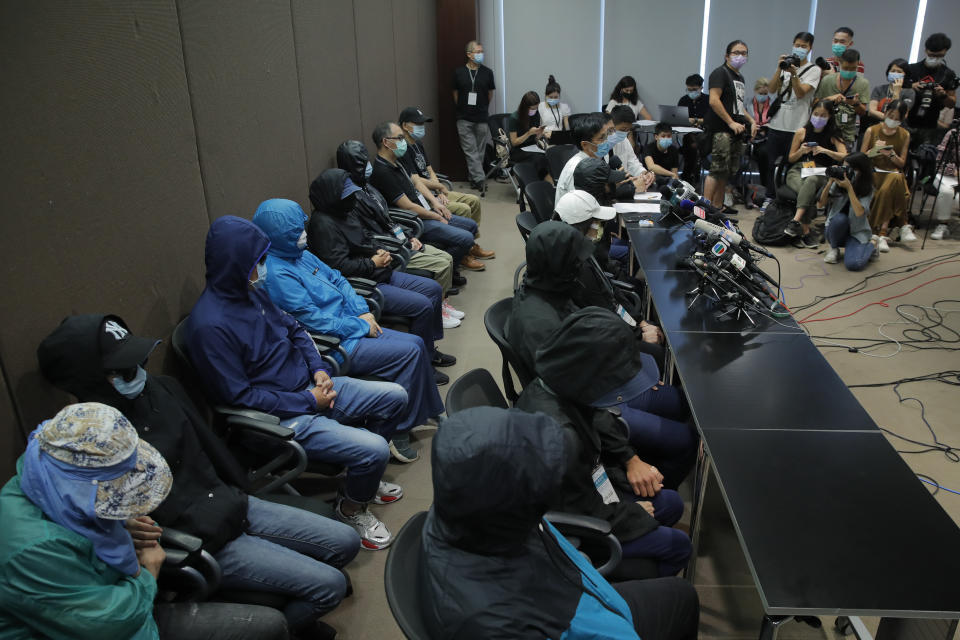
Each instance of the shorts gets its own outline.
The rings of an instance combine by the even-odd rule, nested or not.
[[[718,132],[713,134],[712,148],[711,153],[710,175],[718,180],[727,180],[739,171],[741,157],[744,150],[744,142],[740,139],[734,140],[731,134],[726,132]]]

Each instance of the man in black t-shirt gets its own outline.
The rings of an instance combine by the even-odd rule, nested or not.
[[[673,131],[671,125],[660,121],[656,126],[654,139],[644,147],[644,162],[647,169],[655,173],[658,186],[666,184],[672,179],[678,179],[679,153],[674,143]]]
[[[926,56],[924,60],[907,65],[904,86],[909,86],[914,89],[916,96],[906,122],[911,133],[911,148],[922,144],[938,144],[942,133],[937,127],[938,116],[943,108],[953,108],[956,103],[957,74],[945,65],[945,56],[952,44],[950,38],[942,33],[934,33],[925,40]]]
[[[492,99],[495,88],[494,76],[491,69],[483,65],[483,45],[476,41],[471,41],[466,46],[467,64],[454,70],[452,93],[456,107],[457,127],[460,143],[466,159],[469,179],[472,187],[482,191],[485,175],[483,164],[486,147],[492,143],[488,122],[488,107]]]
[[[710,108],[708,95],[702,92],[704,78],[698,74],[692,74],[685,79],[686,94],[678,100],[677,105],[687,107],[691,125],[700,128],[704,127],[704,120]],[[688,182],[697,183],[700,179],[700,156],[697,144],[698,135],[688,134],[682,137],[680,153],[682,154],[684,167],[682,179]]]

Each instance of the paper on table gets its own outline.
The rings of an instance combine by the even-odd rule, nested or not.
[[[641,201],[653,201],[658,200],[663,196],[658,192],[646,192],[642,193],[635,193],[634,200]]]
[[[534,153],[545,153],[545,151],[536,145],[530,145],[526,146],[520,148],[523,151]]]
[[[696,127],[688,126],[674,126],[673,129],[674,132],[682,134],[691,133],[698,133],[702,132],[702,129]]]
[[[623,203],[619,202],[612,205],[617,213],[660,213],[660,207],[659,203],[642,202],[632,203]]]
[[[648,126],[654,126],[659,122],[655,120],[638,120],[634,122],[634,126],[635,125],[643,127]]]
[[[826,167],[816,167],[806,168],[806,167],[801,169],[801,178],[805,178],[811,176],[819,175],[820,176],[824,176],[826,171]]]

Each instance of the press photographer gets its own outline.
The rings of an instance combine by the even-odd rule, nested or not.
[[[953,108],[956,103],[956,91],[959,81],[956,73],[945,64],[945,56],[952,44],[950,38],[943,33],[934,33],[925,40],[925,59],[907,66],[905,83],[915,91],[916,96],[907,120],[908,129],[911,134],[911,149],[923,144],[938,144],[943,131],[938,132],[937,121],[942,108]]]

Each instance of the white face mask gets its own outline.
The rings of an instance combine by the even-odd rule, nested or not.
[[[253,281],[249,281],[249,284],[254,288],[258,289],[263,287],[265,283],[267,274],[267,268],[265,262],[258,263],[256,268],[257,274],[257,279]]]
[[[927,56],[924,62],[927,67],[931,68],[935,68],[939,66],[944,63],[944,57],[939,57]]]
[[[307,235],[305,229],[301,234],[296,244],[297,248],[302,250],[306,248],[307,244]]]
[[[884,119],[884,124],[887,128],[891,129],[895,129],[900,126],[901,122],[888,117]]]

